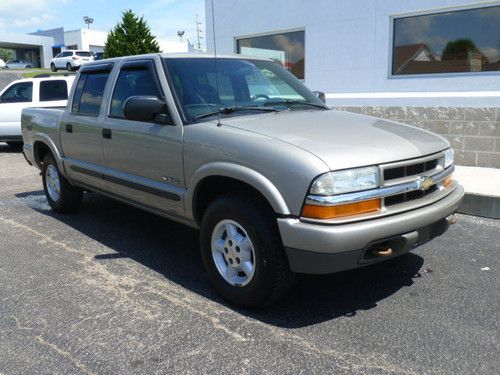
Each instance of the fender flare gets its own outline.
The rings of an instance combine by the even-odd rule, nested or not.
[[[37,166],[41,169],[41,164],[42,160],[38,160],[36,154],[37,156],[36,142],[40,142],[46,145],[49,149],[54,157],[58,167],[59,171],[66,175],[64,167],[63,159],[57,147],[53,141],[48,135],[41,133],[35,133],[33,136],[33,158]]]
[[[236,164],[225,162],[214,162],[202,166],[192,174],[188,186],[185,198],[185,202],[186,216],[194,221],[194,201],[196,189],[199,183],[205,178],[217,176],[231,178],[240,181],[249,185],[261,193],[266,199],[272,207],[275,212],[282,215],[290,215],[290,211],[282,195],[273,183],[263,175],[248,167]]]

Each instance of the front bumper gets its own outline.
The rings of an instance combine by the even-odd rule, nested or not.
[[[298,219],[282,218],[278,219],[278,224],[283,244],[287,253],[291,269],[295,272],[320,274],[330,273],[362,266],[397,256],[426,241],[445,232],[448,227],[446,218],[457,210],[464,197],[464,189],[458,184],[451,193],[442,199],[427,206],[395,215],[347,224],[329,225],[312,224],[303,222]],[[372,245],[382,243],[390,245],[395,251],[392,257],[371,259],[365,255]]]

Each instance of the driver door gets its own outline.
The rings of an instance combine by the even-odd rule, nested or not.
[[[22,109],[30,106],[33,101],[33,82],[18,82],[20,83],[15,83],[5,89],[0,98],[0,116],[1,132],[3,135],[16,136],[21,136],[21,129],[20,125]]]
[[[182,143],[182,125],[171,123],[167,125],[153,122],[145,122],[128,120],[124,117],[123,106],[126,100],[133,96],[154,96],[165,100],[165,94],[161,87],[158,71],[162,73],[162,66],[153,59],[129,60],[122,65],[116,79],[108,112],[103,121],[103,146],[104,164],[106,168],[108,187],[113,194],[123,197],[132,202],[159,210],[173,216],[184,217],[184,193]]]

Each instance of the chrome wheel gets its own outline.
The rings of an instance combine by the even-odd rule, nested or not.
[[[47,191],[51,199],[55,202],[59,201],[61,188],[59,176],[57,170],[51,163],[46,169],[45,174]]]
[[[232,285],[241,287],[247,285],[253,278],[255,271],[255,252],[253,244],[247,233],[240,224],[232,220],[221,220],[215,227],[212,233],[211,248],[214,262],[218,271],[225,281]]]

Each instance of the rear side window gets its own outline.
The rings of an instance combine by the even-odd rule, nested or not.
[[[98,116],[99,113],[105,87],[109,76],[109,72],[97,72],[89,74],[81,74],[81,75],[76,87],[72,105],[72,112],[91,116]]]
[[[13,85],[6,90],[2,95],[1,99],[3,103],[13,103],[32,102],[32,98],[33,84],[32,82],[22,82]]]
[[[133,96],[152,96],[161,97],[161,94],[156,82],[153,72],[146,66],[129,69],[122,69],[117,80],[112,98],[110,113],[110,116],[124,118],[123,105],[127,99]]]
[[[83,52],[76,52],[75,54],[78,56],[84,57],[88,57],[92,56],[90,52],[85,52],[85,51]]]
[[[68,95],[67,82],[64,80],[52,80],[48,81],[44,81],[40,82],[40,101],[51,101],[66,100],[68,99]]]

